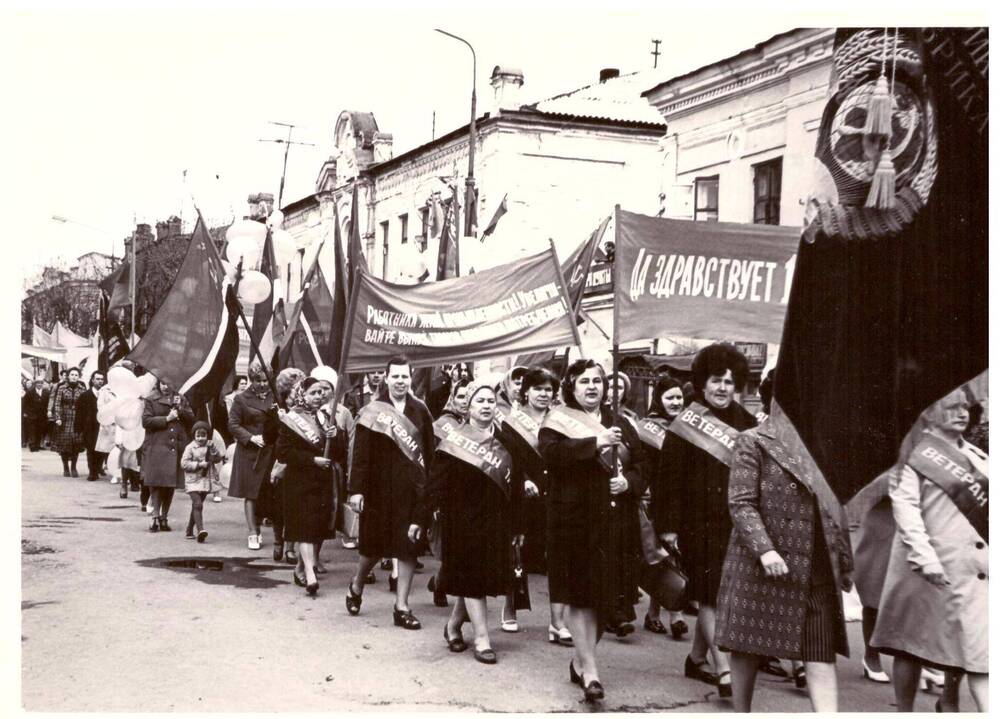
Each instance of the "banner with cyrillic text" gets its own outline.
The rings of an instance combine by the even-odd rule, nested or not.
[[[466,361],[578,345],[578,337],[557,258],[551,248],[545,252],[467,276],[409,286],[385,282],[366,273],[360,276],[352,302],[352,320],[345,370],[352,373],[380,368],[394,355],[407,354],[413,367],[432,366],[459,360]]]
[[[769,225],[684,221],[652,217],[619,210],[616,216],[615,283],[615,339],[617,343],[668,336],[780,343],[800,233],[798,228]]]

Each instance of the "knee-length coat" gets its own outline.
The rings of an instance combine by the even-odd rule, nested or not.
[[[262,488],[269,480],[274,461],[274,445],[266,441],[262,448],[250,441],[252,436],[270,437],[275,435],[270,431],[265,434],[265,426],[276,421],[276,416],[272,410],[275,400],[269,390],[262,398],[258,396],[249,387],[234,398],[229,416],[228,427],[236,443],[228,491],[230,497],[257,500]]]
[[[411,558],[416,555],[416,548],[407,535],[410,525],[427,526],[422,511],[427,481],[427,467],[434,450],[433,418],[424,403],[409,393],[405,398],[404,415],[415,425],[425,468],[419,468],[407,459],[392,439],[385,435],[371,430],[359,423],[355,424],[348,483],[348,495],[362,494],[364,502],[359,524],[359,554],[372,558],[378,557]],[[381,401],[391,402],[383,388],[377,398]]]
[[[53,426],[52,434],[50,438],[52,448],[60,454],[80,452],[84,448],[77,413],[77,404],[80,397],[89,390],[80,382],[74,385],[66,383],[58,385],[52,400],[53,404],[52,416],[54,420],[58,419],[62,423]]]
[[[932,481],[921,478],[909,465],[890,479],[890,496],[897,527],[871,645],[886,653],[906,653],[940,669],[958,669],[974,673],[988,673],[988,587],[989,581],[988,546],[946,493]],[[916,569],[933,562],[941,563],[950,585],[943,587],[932,586]],[[987,474],[986,455],[965,443],[963,450],[983,474]]]
[[[334,510],[334,489],[335,475],[334,468],[324,469],[315,464],[314,458],[324,456],[325,438],[321,436],[319,444],[311,442],[281,422],[279,428],[275,450],[276,459],[286,464],[285,474],[280,484],[285,541],[310,542],[316,543],[328,538]],[[331,458],[335,464],[344,462],[346,455],[346,429],[338,428],[337,434],[331,441]]]
[[[434,455],[428,482],[428,513],[439,509],[442,541],[442,563],[438,581],[439,590],[451,595],[473,598],[505,595],[510,587],[512,576],[511,562],[512,538],[521,531],[517,520],[520,514],[523,479],[512,472],[505,492],[479,469],[439,449]]]
[[[170,396],[155,392],[145,400],[141,424],[146,431],[142,449],[141,471],[143,484],[149,487],[170,487],[183,490],[185,485],[184,471],[181,465],[184,450],[189,442],[188,429],[194,422],[194,415],[187,403],[183,401],[178,409],[178,418],[168,421],[167,416],[173,407]]]
[[[548,468],[548,488],[546,513],[547,529],[546,546],[550,601],[579,607],[596,609],[602,621],[628,621],[634,617],[633,605],[637,597],[636,559],[638,552],[638,510],[634,493],[641,483],[630,452],[623,466],[623,473],[629,484],[629,490],[619,495],[610,495],[611,471],[600,461],[595,438],[575,439],[564,435],[552,428],[543,426],[539,432],[539,448]],[[601,424],[609,428],[615,421],[609,409],[602,407]]]
[[[846,517],[840,507],[836,516],[817,510],[817,500],[810,488],[809,477],[800,476],[807,471],[766,424],[737,437],[728,490],[728,501],[733,527],[725,558],[717,600],[716,644],[728,650],[764,656],[798,659],[802,657],[802,639],[813,574],[824,574],[834,577],[829,599],[836,604],[836,651],[845,656],[849,654],[839,582],[852,568]],[[773,579],[765,575],[760,560],[763,553],[776,550],[788,566],[789,574]],[[814,553],[814,539],[822,536],[827,552]],[[829,572],[812,564],[816,555],[830,563]],[[821,533],[816,533],[814,521],[817,513],[822,519]]]
[[[659,459],[659,467],[651,484],[651,518],[658,534],[676,533],[683,567],[688,577],[688,590],[690,598],[711,606],[715,605],[724,560],[732,527],[727,499],[730,467],[676,434],[668,431]],[[708,416],[714,416],[740,432],[754,426],[757,420],[735,401],[724,410],[713,409],[700,393],[694,399],[708,408]]]

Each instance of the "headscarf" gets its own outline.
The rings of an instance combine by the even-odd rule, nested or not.
[[[461,379],[454,383],[450,390],[449,397],[443,409],[443,412],[448,412],[463,419],[467,419],[468,413],[468,407],[464,412],[459,410],[455,403],[456,394],[460,388],[469,388],[473,381],[465,379]]]
[[[480,380],[473,380],[467,385],[468,389],[468,399],[470,406],[473,399],[478,392],[487,389],[497,394],[496,388],[491,383]]]
[[[517,365],[510,369],[501,383],[496,393],[512,405],[518,404],[518,393],[513,383],[515,373],[522,377],[527,372],[527,368],[523,366]]]
[[[306,409],[305,392],[307,388],[304,384],[310,379],[314,380],[308,384],[316,383],[314,378],[304,377],[296,382],[290,391],[287,398],[286,403],[289,410],[301,411]]]
[[[294,386],[307,376],[302,370],[292,367],[283,369],[279,372],[276,378],[276,387],[279,396],[278,401],[285,400],[289,407],[293,406],[287,401]]]

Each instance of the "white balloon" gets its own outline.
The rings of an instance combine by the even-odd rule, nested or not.
[[[218,430],[213,430],[212,445],[220,457],[224,457],[227,449],[224,441]]]
[[[248,239],[254,242],[258,246],[262,244],[265,238],[267,229],[263,223],[251,220],[238,220],[231,225],[227,230],[226,235],[227,242],[232,242],[241,239]]]
[[[137,379],[131,371],[123,367],[115,367],[110,370],[108,374],[108,384],[112,391],[120,398],[139,397],[139,388]]]
[[[245,272],[239,284],[237,293],[240,299],[246,302],[254,304],[260,303],[267,299],[271,291],[271,283],[269,278],[261,272],[253,270]]]
[[[279,229],[272,230],[272,242],[276,257],[286,258],[290,258],[297,252],[297,244],[294,237],[287,231]]]
[[[267,220],[267,226],[273,228],[279,228],[282,226],[284,219],[284,215],[282,211],[278,209],[274,209]]]
[[[97,413],[97,419],[100,424],[105,426],[114,424],[116,415],[118,411],[126,400],[125,398],[116,398],[99,409]]]
[[[228,462],[223,465],[219,471],[219,481],[223,488],[228,490],[231,474],[232,465]]]
[[[122,429],[126,431],[131,431],[141,427],[143,408],[143,401],[134,398],[123,401],[115,417],[115,423]]]
[[[130,451],[137,451],[143,444],[145,436],[145,430],[141,427],[138,428],[122,432],[122,443],[125,448]]]
[[[324,365],[318,365],[310,371],[310,376],[317,379],[329,381],[335,388],[338,378],[337,373],[334,368]]]
[[[139,387],[139,393],[138,397],[143,399],[147,397],[155,391],[157,387],[157,379],[152,373],[147,373],[136,379]]]
[[[234,265],[239,265],[242,257],[242,268],[244,272],[255,268],[259,259],[259,254],[260,246],[256,240],[250,237],[237,235],[237,237],[228,241],[226,248],[226,258]]]

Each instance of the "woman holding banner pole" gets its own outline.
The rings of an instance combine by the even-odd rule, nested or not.
[[[604,689],[599,679],[595,651],[605,622],[612,620],[624,590],[612,580],[614,566],[634,565],[634,556],[612,555],[612,513],[630,489],[630,476],[635,480],[629,453],[622,440],[622,429],[613,425],[613,413],[601,407],[608,383],[603,368],[592,360],[580,359],[569,365],[561,386],[564,404],[549,411],[539,432],[539,446],[549,472],[549,502],[547,547],[550,596],[552,601],[567,604],[566,619],[573,636],[575,655],[569,666],[570,680],[581,687],[588,703],[604,699]]]
[[[439,581],[441,591],[458,598],[444,630],[445,639],[451,652],[460,652],[468,648],[460,631],[467,618],[474,627],[474,654],[477,661],[487,664],[496,664],[496,654],[491,645],[488,630],[486,596],[506,596],[511,580],[511,546],[522,539],[516,532],[522,486],[514,474],[512,456],[498,437],[499,431],[494,425],[496,395],[491,385],[474,382],[469,388],[469,422],[457,425],[442,438],[435,453],[429,479],[429,507],[440,513],[442,560]]]
[[[965,673],[978,711],[988,712],[988,456],[961,439],[969,421],[968,400],[960,388],[939,401],[921,416],[927,429],[917,436],[915,446],[899,473],[890,476],[890,497],[897,527],[871,645],[881,653],[894,655],[893,682],[899,711],[912,711],[922,663],[946,671],[946,685],[953,686]],[[938,701],[937,711],[958,711],[958,706],[944,706]]]
[[[701,349],[691,365],[695,395],[691,403],[669,427],[660,457],[659,468],[651,486],[653,523],[663,542],[679,551],[688,579],[689,598],[700,603],[692,650],[685,661],[685,676],[718,686],[720,697],[732,697],[732,689],[728,659],[715,645],[716,599],[732,526],[727,497],[733,448],[736,436],[741,432],[756,425],[754,417],[734,401],[735,392],[742,391],[748,372],[748,361],[732,344],[716,343]],[[709,671],[708,653],[712,654],[715,672]]]

